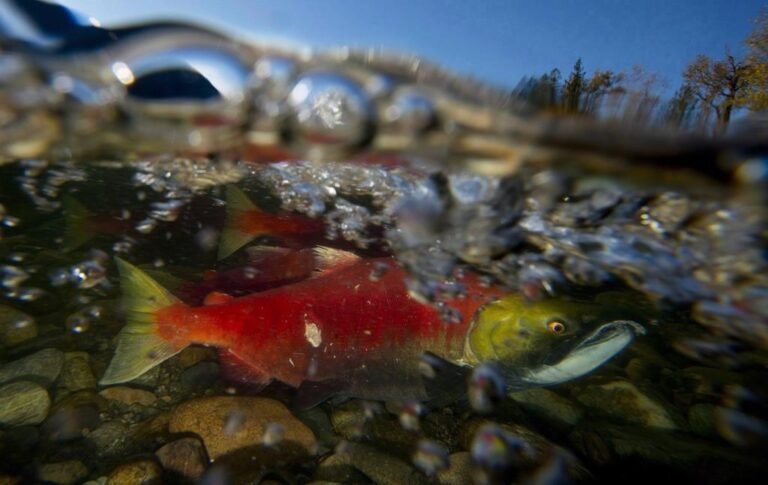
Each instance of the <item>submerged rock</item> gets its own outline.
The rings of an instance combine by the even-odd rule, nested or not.
[[[527,474],[533,474],[550,466],[554,457],[565,457],[557,467],[564,482],[585,481],[591,477],[589,471],[573,456],[540,434],[522,425],[497,423],[482,419],[470,419],[462,429],[464,448],[470,450],[478,475],[472,477],[476,482],[491,483],[517,481]]]
[[[88,389],[96,389],[96,380],[90,366],[90,356],[85,352],[70,352],[64,354],[64,362],[58,385],[68,392],[73,392]]]
[[[125,425],[118,421],[110,421],[103,424],[89,434],[89,439],[94,443],[100,454],[110,455],[114,454],[118,454],[125,450],[128,445],[128,429]]]
[[[383,485],[418,484],[428,484],[428,479],[407,462],[368,445],[359,443],[347,442],[337,454],[339,463],[345,462],[351,465],[375,483]]]
[[[186,390],[191,391],[205,389],[213,385],[217,380],[219,376],[219,365],[214,362],[210,362],[202,361],[184,370],[179,377],[179,382]]]
[[[80,460],[65,461],[41,465],[38,469],[38,477],[40,481],[53,483],[57,484],[66,485],[78,482],[88,475],[88,469]]]
[[[154,460],[148,459],[141,459],[117,466],[110,474],[106,482],[109,485],[158,485],[162,483],[162,469]]]
[[[692,480],[704,479],[705,483],[735,483],[742,479],[759,476],[764,470],[764,460],[761,455],[705,441],[698,437],[687,436],[681,433],[673,433],[668,430],[634,425],[620,425],[604,422],[584,422],[579,425],[569,437],[575,449],[595,462],[606,464],[620,460],[627,465],[634,464],[640,473],[647,474],[651,470],[661,470],[661,466],[683,470]],[[624,473],[633,473],[625,469]]]
[[[525,410],[539,417],[548,423],[560,426],[573,426],[581,419],[584,414],[583,408],[576,403],[562,396],[551,390],[542,388],[533,388],[531,389],[509,393],[509,397],[516,402]]]
[[[13,346],[34,338],[38,336],[38,328],[34,318],[21,311],[6,305],[0,305],[0,344],[8,346]]]
[[[100,426],[100,412],[106,407],[103,400],[95,392],[86,390],[68,395],[54,406],[44,424],[43,429],[51,441],[65,441],[79,438]]]
[[[648,427],[673,430],[680,428],[680,421],[674,417],[670,407],[657,399],[653,399],[642,392],[633,384],[627,381],[618,380],[604,384],[587,386],[576,391],[576,399],[591,410],[597,413],[630,423],[640,424]]]
[[[463,485],[472,482],[472,461],[470,452],[463,451],[454,453],[449,456],[449,465],[447,469],[440,471],[437,475],[437,483],[441,485]]]
[[[321,482],[332,483],[358,483],[366,481],[366,477],[356,468],[352,464],[349,455],[343,452],[339,452],[328,456],[322,459],[318,465],[313,476],[313,483]]]
[[[156,400],[156,396],[151,392],[141,389],[125,386],[115,386],[104,389],[98,393],[103,398],[113,401],[117,401],[125,405],[138,404],[146,406],[152,405]]]
[[[206,469],[208,462],[204,446],[200,440],[192,437],[178,439],[166,444],[154,453],[162,464],[164,469],[178,474],[190,480],[195,480],[201,477]]]
[[[210,459],[215,459],[234,450],[250,446],[264,444],[266,436],[271,424],[278,423],[283,427],[283,440],[299,444],[308,455],[314,453],[316,446],[316,440],[311,430],[293,415],[281,402],[270,399],[251,397],[218,396],[195,399],[181,404],[170,414],[169,429],[172,433],[193,432],[202,438]]]
[[[21,381],[11,383],[0,387],[0,425],[7,426],[19,426],[29,424],[40,424],[46,417],[51,405],[51,401],[47,391],[43,387],[31,382]]]
[[[48,348],[14,361],[8,363],[0,367],[0,384],[14,380],[23,379],[37,383],[45,387],[49,386],[59,377],[64,363],[64,353],[56,349]]]

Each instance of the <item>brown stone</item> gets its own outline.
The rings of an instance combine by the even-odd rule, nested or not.
[[[148,406],[153,404],[157,398],[153,393],[145,390],[126,386],[116,386],[107,388],[99,392],[99,395],[107,399],[118,401],[126,405],[137,404]]]
[[[263,444],[266,431],[277,422],[283,429],[283,441],[293,442],[301,446],[310,455],[316,450],[316,439],[311,430],[299,420],[279,401],[264,398],[229,396],[217,396],[196,399],[180,404],[170,415],[169,430],[173,433],[193,432],[202,438],[210,458],[214,460],[227,453],[240,448]]]
[[[82,462],[78,460],[72,460],[41,465],[38,469],[38,478],[42,481],[65,485],[71,484],[80,481],[88,475],[88,470]]]
[[[128,463],[122,464],[115,468],[109,476],[107,481],[107,485],[153,485],[162,483],[161,479],[162,475],[162,469],[154,460],[146,459],[141,459]]]
[[[196,480],[205,472],[208,461],[204,447],[200,440],[192,437],[184,438],[168,443],[159,449],[155,453],[165,470],[172,471],[190,479]]]
[[[468,483],[472,483],[472,462],[470,452],[461,451],[450,455],[448,468],[439,472],[437,476],[437,482],[441,485],[460,485]]]
[[[85,352],[70,352],[64,354],[64,362],[58,383],[60,387],[71,392],[87,389],[96,389],[96,381],[90,366],[90,360],[89,355]]]
[[[36,383],[20,381],[0,386],[0,425],[9,427],[40,423],[45,419],[51,406],[51,402],[47,391]]]

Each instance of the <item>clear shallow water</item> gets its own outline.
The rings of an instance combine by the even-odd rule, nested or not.
[[[137,456],[147,456],[184,435],[171,432],[163,420],[178,413],[179,406],[201,396],[267,396],[290,403],[291,390],[276,384],[257,394],[224,378],[214,351],[193,347],[148,374],[119,388],[130,395],[115,397],[96,383],[114,352],[114,337],[123,324],[114,256],[119,255],[147,268],[168,285],[175,278],[199,282],[205,270],[243,267],[244,252],[217,262],[216,243],[224,216],[221,186],[179,190],[175,175],[155,177],[147,167],[50,166],[43,170],[14,163],[3,167],[3,202],[8,214],[19,218],[18,225],[4,230],[4,369],[23,359],[41,360],[40,352],[65,352],[55,375],[40,377],[40,370],[10,371],[8,382],[29,382],[42,388],[52,402],[24,424],[6,424],[2,436],[7,457],[4,472],[12,476],[33,477],[45,472],[45,464],[79,461],[86,467],[77,480],[110,475],[124,462],[137,466]],[[737,477],[756,480],[762,470],[760,455],[764,352],[749,341],[760,327],[741,326],[730,334],[745,338],[740,342],[694,321],[687,305],[668,305],[663,316],[625,352],[593,374],[571,383],[516,393],[499,402],[494,386],[468,387],[470,400],[414,412],[355,400],[293,413],[311,426],[319,446],[292,454],[279,447],[251,446],[214,468],[239,484],[271,469],[288,482],[328,476],[345,481],[398,482],[386,474],[406,464],[432,473],[443,468],[446,454],[478,464],[463,471],[481,482],[486,472],[502,482],[520,474],[553,474],[561,479],[609,481],[630,472],[640,481],[664,473],[716,483]],[[383,244],[361,227],[398,224],[390,214],[379,214],[377,203],[353,203],[347,197],[377,196],[381,205],[405,186],[409,194],[423,179],[381,169],[307,165],[247,166],[242,184],[253,198],[275,208],[281,199],[293,210],[324,215],[334,237],[345,237],[362,248]],[[558,271],[556,261],[534,256],[530,247],[512,264],[510,255],[476,266],[516,284],[536,297],[553,275],[560,296],[622,287],[607,268]],[[52,176],[71,180],[57,187],[96,214],[131,221],[114,233],[101,234],[70,251],[61,250],[68,224],[61,210],[36,205],[21,188],[31,171],[42,194]],[[446,257],[414,257],[419,248],[407,243],[424,232],[405,227],[394,233],[393,246],[423,275],[414,286],[430,290],[436,263],[446,264]],[[650,291],[664,291],[669,285],[680,294],[685,292],[668,268],[663,278],[649,282]],[[563,277],[609,278],[598,287],[566,285]],[[319,195],[308,188],[319,178],[331,181],[337,193]],[[229,409],[222,426],[245,427]],[[463,233],[452,227],[445,244],[463,242]],[[457,176],[451,182],[459,186],[484,180]],[[641,259],[653,265],[674,264],[646,254]],[[184,480],[172,472],[165,460],[165,479]],[[199,430],[209,457],[212,438]],[[273,453],[284,458],[285,465],[273,466]],[[62,198],[48,192],[44,199],[54,204]],[[413,480],[428,480],[428,476],[413,470]],[[491,422],[495,427],[479,430],[480,420]],[[327,459],[341,462],[336,468],[322,465]],[[292,184],[276,183],[285,177],[294,179]],[[620,251],[631,265],[640,263]],[[175,167],[187,175],[185,162]],[[264,442],[259,434],[251,443]],[[249,462],[247,472],[237,468]]]
[[[282,69],[289,60],[262,62],[266,88],[248,99],[267,113],[248,128],[249,150],[227,145],[242,106],[219,91],[212,106],[190,95],[188,108],[146,95],[176,78],[157,79],[139,63],[144,42],[167,31],[154,25],[144,37],[117,44],[133,76],[148,83],[130,83],[127,97],[78,112],[70,101],[32,106],[6,99],[5,112],[21,116],[23,130],[3,130],[6,163],[0,167],[0,259],[2,362],[0,381],[2,472],[11,480],[61,482],[163,480],[171,482],[248,483],[264,479],[286,482],[491,482],[646,481],[662,475],[714,483],[736,480],[757,481],[765,470],[760,458],[765,446],[766,283],[761,138],[753,131],[716,143],[686,135],[658,137],[652,130],[568,120],[552,125],[532,111],[524,115],[488,100],[499,94],[427,69],[412,79],[396,61],[386,72],[406,89],[376,97],[357,83],[382,78],[347,67],[378,72],[384,64],[332,56],[320,62],[323,76]],[[329,401],[307,412],[286,408],[295,392],[278,383],[261,390],[226,379],[225,365],[211,348],[191,347],[135,380],[120,386],[97,385],[115,351],[115,337],[124,323],[115,256],[133,261],[170,289],[205,279],[210,270],[225,271],[247,266],[247,249],[220,261],[217,252],[226,217],[226,185],[236,184],[265,211],[288,210],[323,222],[326,241],[368,256],[391,252],[411,275],[407,285],[415,296],[440,307],[447,326],[458,317],[442,302],[463,292],[453,281],[459,273],[475,273],[535,301],[546,297],[590,299],[606,291],[621,291],[631,312],[645,315],[646,335],[597,371],[570,383],[507,394],[495,372],[451,379],[462,392],[447,403]],[[72,65],[25,54],[17,59],[60,69],[77,81]],[[50,88],[46,76],[10,82],[4,88]],[[89,239],[74,237],[75,220],[86,215],[93,222]],[[224,146],[215,156],[174,156],[167,153],[210,150]],[[461,126],[457,139],[445,138],[453,125]],[[288,107],[269,104],[288,95]],[[427,365],[425,379],[434,379],[434,366]],[[400,115],[371,117],[380,110]],[[250,244],[276,241],[267,237]]]

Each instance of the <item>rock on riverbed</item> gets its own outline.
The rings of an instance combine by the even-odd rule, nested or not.
[[[316,439],[311,430],[299,420],[281,403],[271,399],[253,397],[217,396],[195,399],[181,404],[170,415],[169,430],[173,433],[192,432],[201,437],[211,459],[216,459],[232,451],[249,446],[274,444],[274,440],[280,441],[293,442],[305,450],[308,456],[316,450]]]
[[[22,379],[32,381],[46,387],[51,385],[58,377],[61,372],[64,362],[64,353],[59,350],[48,348],[14,361],[8,363],[0,367],[0,384],[18,379]]]
[[[19,426],[29,424],[38,424],[46,418],[51,405],[51,401],[48,393],[43,387],[31,382],[21,381],[11,383],[0,387],[0,425],[7,426]]]

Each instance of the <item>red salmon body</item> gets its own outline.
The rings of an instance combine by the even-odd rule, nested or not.
[[[189,338],[196,343],[211,344],[226,348],[258,372],[296,386],[304,380],[317,380],[349,378],[348,372],[364,362],[384,359],[417,357],[420,353],[427,350],[450,359],[460,359],[469,318],[486,301],[476,296],[454,301],[452,305],[465,317],[457,324],[446,324],[433,307],[419,302],[409,296],[404,281],[405,273],[390,257],[365,260],[324,277],[317,278],[240,298],[225,304],[194,308],[170,307],[156,314],[160,321],[194,322],[189,331]]]
[[[192,343],[205,344],[228,350],[250,369],[257,380],[264,382],[274,378],[298,388],[304,381],[331,381],[347,383],[347,395],[376,399],[377,373],[383,371],[390,374],[403,367],[408,373],[416,369],[422,352],[429,351],[451,362],[462,358],[465,338],[471,317],[482,305],[502,294],[501,289],[481,287],[473,277],[462,279],[467,288],[466,296],[445,303],[461,315],[459,323],[446,323],[434,307],[420,302],[409,295],[405,282],[406,272],[391,258],[361,259],[313,278],[240,298],[211,298],[212,306],[188,307],[160,288],[137,268],[120,261],[121,274],[127,291],[134,292],[139,287],[154,285],[151,305],[129,314],[129,322],[119,343],[116,356],[101,383],[123,382],[141,368],[143,372]],[[123,357],[137,345],[133,335],[139,334],[146,339],[147,324],[157,340],[152,343],[155,354],[147,358],[155,361],[128,365]],[[159,356],[157,348],[169,354]],[[129,304],[137,298],[129,297]]]

